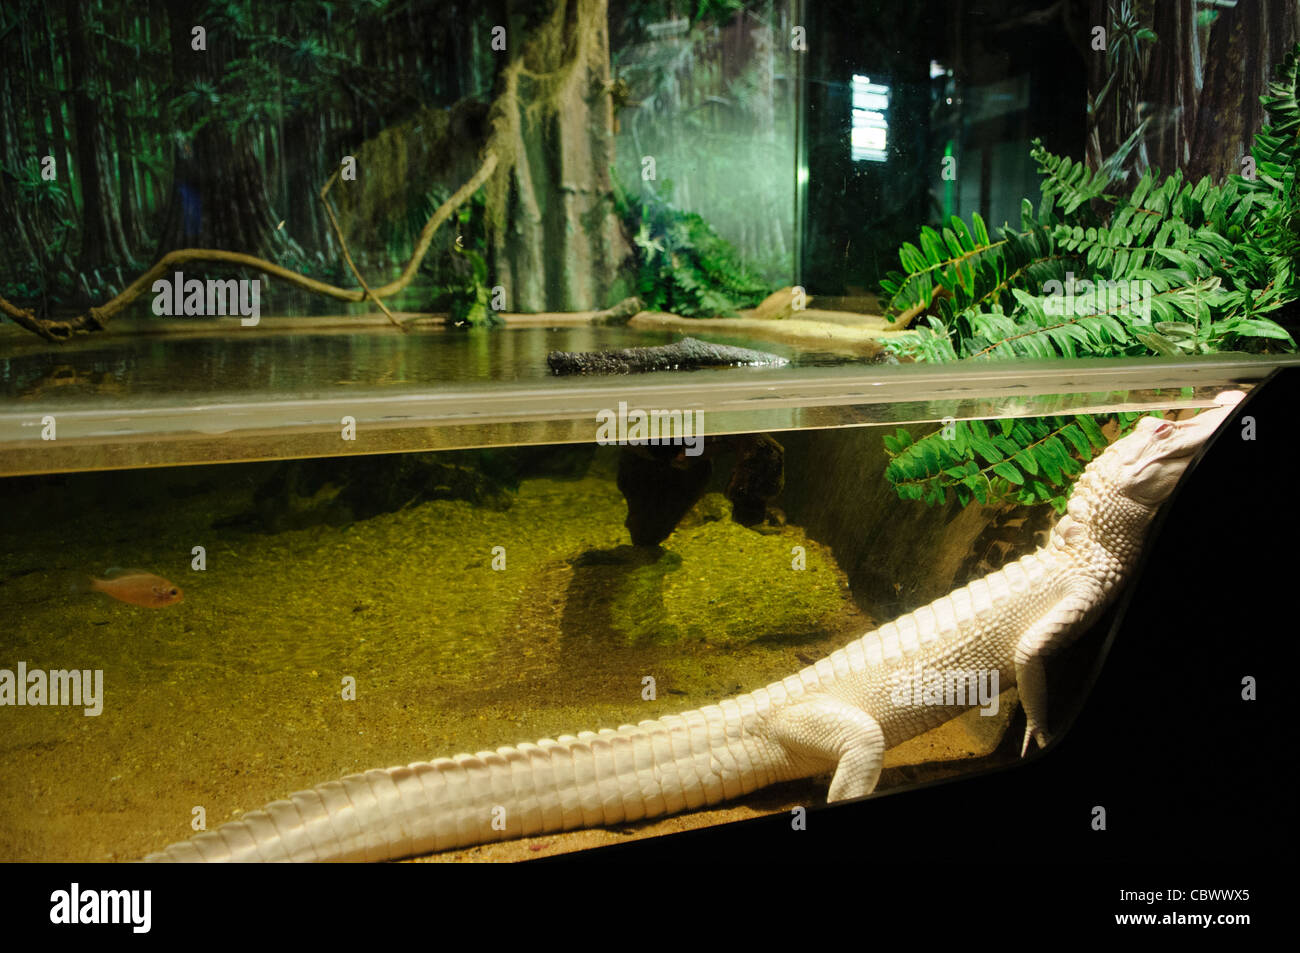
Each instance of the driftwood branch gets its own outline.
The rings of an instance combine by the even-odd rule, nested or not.
[[[16,323],[50,341],[63,341],[74,335],[102,329],[107,321],[152,287],[153,283],[177,266],[195,262],[214,262],[255,269],[311,292],[350,302],[389,297],[405,289],[413,280],[439,226],[490,177],[499,162],[495,153],[489,153],[475,174],[434,211],[422,230],[412,256],[396,279],[378,288],[343,288],[313,279],[258,257],[242,253],[211,249],[180,249],[169,252],[115,297],[104,304],[66,321],[45,319],[0,297],[0,311]]]
[[[631,318],[643,310],[644,306],[639,297],[633,296],[624,299],[612,307],[596,313],[591,319],[593,324],[604,326],[626,326]]]
[[[369,286],[364,279],[349,252],[341,227],[338,222],[332,206],[327,197],[328,192],[339,176],[339,171],[337,168],[322,189],[319,195],[341,249],[343,257],[367,297],[371,298],[392,324],[402,330],[406,330]]]
[[[914,321],[922,314],[934,314],[933,308],[940,298],[952,298],[952,293],[947,289],[937,284],[933,286],[929,299],[921,301],[892,318],[893,328],[899,330],[910,328]]]

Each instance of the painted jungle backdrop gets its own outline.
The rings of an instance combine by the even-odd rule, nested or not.
[[[9,0],[0,17],[0,315],[54,341],[100,328],[116,314],[145,308],[151,278],[170,271],[260,274],[281,313],[372,309],[448,313],[460,324],[490,323],[489,290],[507,289],[506,311],[597,310],[638,294],[645,306],[704,318],[753,305],[774,288],[799,282],[824,295],[878,291],[902,241],[926,224],[977,211],[990,220],[1036,188],[1029,140],[1098,168],[1108,161],[1130,188],[1150,166],[1218,179],[1235,172],[1266,117],[1259,100],[1298,33],[1296,0],[1058,0],[1054,2],[751,0],[322,0],[256,4],[247,0]],[[876,166],[853,159],[851,84],[856,73],[890,77],[894,90],[888,162]],[[1016,108],[974,108],[1021,87],[1029,92]],[[961,159],[962,179],[948,187],[939,173],[946,155]],[[1091,30],[1103,23],[1109,32],[1105,52],[1094,49]]]

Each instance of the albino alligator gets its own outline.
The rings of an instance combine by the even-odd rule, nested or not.
[[[832,772],[828,801],[865,797],[876,787],[886,749],[958,715],[962,707],[913,704],[914,692],[899,689],[917,670],[998,673],[1000,686],[1017,684],[1027,720],[1022,755],[1032,740],[1047,745],[1045,659],[1083,633],[1112,599],[1137,557],[1147,526],[1198,450],[1229,415],[1241,392],[1227,392],[1213,409],[1177,424],[1149,417],[1087,465],[1045,547],[870,633],[784,680],[701,709],[609,730],[356,774],[300,792],[146,858],[177,861],[380,860],[561,830],[616,824],[714,804],[774,783]]]

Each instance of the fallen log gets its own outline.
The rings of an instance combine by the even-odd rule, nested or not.
[[[625,299],[612,307],[596,313],[592,318],[592,324],[603,326],[626,326],[630,318],[640,312],[643,308],[640,298],[633,296]]]

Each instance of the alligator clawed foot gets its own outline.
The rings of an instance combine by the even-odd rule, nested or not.
[[[1026,729],[1022,745],[1021,757],[1026,757],[1031,738],[1035,741],[1040,750],[1044,750],[1050,742],[1051,738],[1049,734],[1043,729],[1031,722],[1026,724]]]

